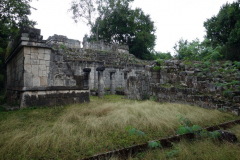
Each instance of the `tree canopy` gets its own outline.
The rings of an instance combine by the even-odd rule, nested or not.
[[[220,9],[219,13],[217,15],[212,17],[204,22],[204,26],[206,29],[206,38],[209,39],[212,47],[215,48],[219,45],[223,47],[222,51],[223,57],[224,59],[229,60],[240,60],[240,9],[239,4],[240,6],[240,1],[238,0],[238,2],[233,2],[232,4],[228,3],[224,4]]]
[[[206,29],[206,34],[205,38],[203,42],[201,42],[197,39],[190,42],[186,41],[188,40],[181,39],[175,44],[174,48],[176,53],[176,57],[179,59],[190,60],[225,60],[240,61],[240,5],[240,0],[237,2],[233,2],[232,4],[228,3],[224,4],[220,9],[219,13],[215,16],[212,17],[204,22],[204,26]]]
[[[181,38],[175,45],[174,47],[173,47],[176,53],[176,57],[181,60],[221,60],[223,56],[221,55],[222,47],[219,45],[214,48],[212,48],[210,44],[210,40],[206,39],[202,42],[200,42],[197,38],[191,42],[188,41]]]
[[[125,44],[129,45],[130,53],[134,54],[137,57],[143,59],[152,59],[150,54],[153,49],[155,45],[156,36],[154,35],[155,31],[154,22],[151,20],[150,15],[145,14],[140,8],[136,8],[135,10],[131,9],[130,3],[134,0],[96,0],[94,5],[93,1],[89,0],[79,0],[72,2],[72,6],[71,11],[80,11],[78,12],[73,12],[74,16],[74,19],[87,19],[83,15],[78,13],[84,12],[84,7],[81,6],[82,2],[91,2],[93,7],[96,8],[84,13],[93,15],[97,8],[97,18],[93,23],[92,21],[87,24],[91,24],[91,33],[90,40],[97,40],[101,39],[109,43],[114,43]]]
[[[3,76],[2,75],[5,71],[4,67],[4,63],[6,51],[6,49],[8,45],[9,40],[16,37],[20,27],[23,25],[29,26],[33,26],[37,23],[36,22],[29,20],[28,17],[31,13],[30,9],[32,8],[30,5],[31,0],[1,0],[0,7],[0,87],[2,87]]]

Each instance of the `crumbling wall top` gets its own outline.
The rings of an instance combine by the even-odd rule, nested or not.
[[[60,35],[54,34],[53,36],[49,36],[49,38],[48,38],[46,43],[49,44],[63,44],[67,47],[72,48],[81,48],[81,42],[79,40],[69,39],[68,40],[67,36]]]

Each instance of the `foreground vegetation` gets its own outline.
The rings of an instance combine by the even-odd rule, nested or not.
[[[193,140],[183,140],[179,143],[174,145],[172,148],[151,150],[147,152],[139,153],[133,158],[134,157],[132,157],[127,160],[133,160],[144,159],[151,160],[160,159],[162,160],[171,158],[176,159],[182,159],[186,160],[186,159],[190,160],[195,159],[214,159],[235,160],[240,159],[240,147],[239,143],[221,142],[217,140],[214,140],[210,138],[205,138],[207,139]],[[237,137],[239,142],[240,136],[240,125],[238,125],[230,129]],[[113,158],[110,160],[119,159],[117,158]]]
[[[74,159],[94,155],[94,154],[128,146],[138,143],[142,143],[151,140],[175,134],[179,124],[176,115],[181,114],[191,119],[192,123],[204,126],[208,126],[229,120],[238,118],[231,114],[221,112],[217,110],[208,110],[194,106],[165,103],[161,104],[153,101],[138,101],[123,99],[119,96],[113,96],[109,95],[102,99],[95,97],[91,97],[91,103],[78,104],[61,107],[45,108],[36,109],[32,108],[11,112],[0,112],[0,159]],[[130,136],[125,129],[129,125],[144,132],[147,137],[140,137],[136,135]]]

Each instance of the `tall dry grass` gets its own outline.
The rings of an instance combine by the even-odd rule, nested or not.
[[[0,113],[0,159],[52,159],[78,159],[98,153],[131,145],[136,143],[140,143],[157,138],[174,134],[179,124],[176,115],[181,114],[190,119],[193,124],[204,126],[217,123],[236,118],[233,114],[223,113],[216,110],[209,110],[190,105],[163,103],[163,104],[151,101],[137,101],[121,99],[121,96],[112,96],[108,95],[103,99],[99,99],[95,97],[91,97],[91,102],[82,104],[71,105],[63,107],[47,108],[31,110],[22,110],[14,112],[4,113]],[[146,138],[135,136],[130,136],[125,129],[127,126],[131,126],[142,131],[147,135]]]
[[[195,159],[204,160],[206,159],[211,160],[239,160],[240,158],[240,147],[239,143],[232,143],[224,141],[225,142],[220,142],[216,140],[213,140],[209,138],[206,138],[206,139],[190,141],[183,140],[179,143],[174,145],[176,146],[175,147],[168,149],[161,149],[151,150],[147,152],[140,153],[133,158],[129,158],[128,160],[154,160],[159,159],[163,160],[168,159],[191,160]],[[239,142],[240,134],[240,125],[234,127],[230,130],[237,136]],[[167,158],[167,154],[172,151],[176,149],[177,147],[179,151],[179,153],[174,156],[170,158]],[[112,160],[116,160],[119,158],[112,158]]]

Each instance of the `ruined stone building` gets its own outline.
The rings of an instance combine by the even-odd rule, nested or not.
[[[43,106],[85,102],[89,101],[90,89],[98,89],[98,74],[96,69],[99,67],[104,67],[103,78],[104,88],[110,88],[110,72],[113,68],[116,73],[114,74],[115,88],[124,88],[125,84],[124,78],[123,69],[127,67],[133,70],[140,70],[144,68],[143,62],[139,60],[129,53],[128,46],[122,45],[105,44],[104,42],[89,42],[84,41],[82,49],[80,41],[69,39],[65,36],[61,36],[57,35],[51,36],[46,40],[42,40],[42,36],[40,34],[40,30],[27,27],[21,28],[21,36],[11,47],[11,52],[6,59],[7,69],[7,93],[8,101],[18,101],[20,104],[20,108],[28,106]],[[85,68],[88,68],[87,72],[83,72]]]
[[[65,36],[54,35],[43,41],[39,29],[25,27],[21,29],[21,37],[11,45],[11,52],[6,59],[7,69],[7,95],[8,101],[19,101],[20,108],[30,106],[45,106],[87,102],[89,101],[90,92],[97,94],[101,98],[108,89],[111,94],[115,94],[116,89],[120,89],[124,90],[124,94],[130,99],[137,99],[139,100],[151,98],[159,102],[172,102],[193,104],[201,107],[228,110],[238,115],[240,114],[240,71],[234,66],[232,62],[186,62],[178,60],[168,60],[154,61],[150,62],[137,59],[134,55],[129,54],[128,46],[115,44],[107,44],[102,41],[96,42],[87,42],[84,37],[82,49],[80,41],[69,39]]]

